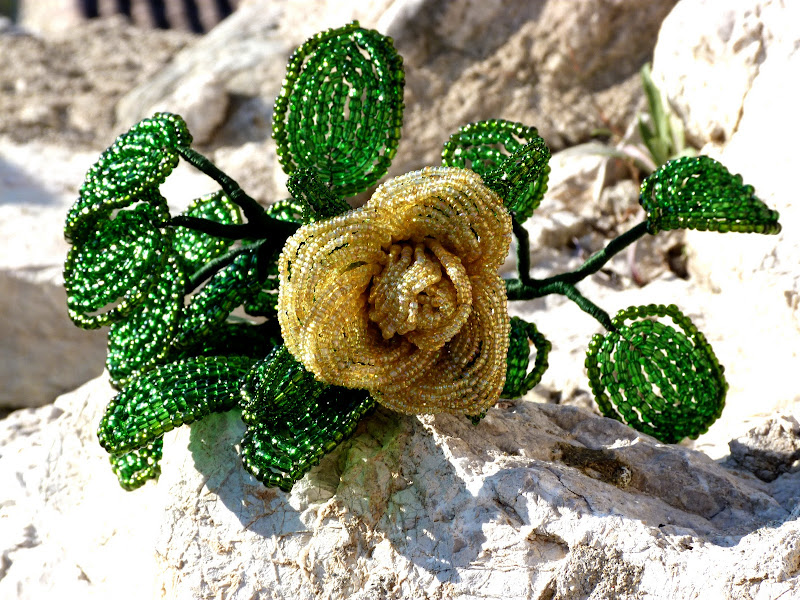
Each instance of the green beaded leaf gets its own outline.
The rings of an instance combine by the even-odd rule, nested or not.
[[[124,387],[132,377],[163,361],[169,350],[171,341],[175,334],[184,303],[184,293],[187,279],[180,257],[170,256],[161,275],[143,303],[123,320],[113,324],[109,330],[107,359],[106,363],[112,385],[118,389]]]
[[[293,198],[288,198],[274,203],[266,208],[266,213],[270,216],[282,221],[303,224],[307,209],[303,202],[298,201]]]
[[[170,234],[165,234],[158,228],[159,216],[157,210],[148,204],[139,204],[132,209],[119,212],[115,218],[98,222],[94,230],[81,242],[71,248],[65,263],[64,274],[68,311],[71,318],[77,326],[88,329],[108,325],[123,318],[139,305],[144,302],[150,289],[156,282],[170,253]]]
[[[549,172],[550,151],[536,129],[514,122],[502,120],[488,120],[468,124],[460,129],[445,143],[442,154],[442,165],[470,169],[481,175],[487,185],[502,197],[506,207],[520,223],[529,218],[540,203],[546,191]]]
[[[619,420],[666,443],[677,443],[686,437],[695,438],[706,431],[722,412],[728,387],[724,372],[706,338],[676,306],[648,305],[621,310],[612,321],[615,330],[604,335],[595,335],[589,345],[586,361],[590,384],[601,411],[605,416]],[[670,317],[677,329],[656,319]]]
[[[234,241],[183,227],[176,227],[173,245],[178,253],[183,257],[187,267],[187,272],[192,273],[198,270],[211,260],[225,253]],[[218,191],[196,199],[182,215],[190,217],[202,218],[226,225],[238,225],[243,223],[241,211],[237,205],[230,201],[223,191]]]
[[[168,355],[169,360],[177,360],[201,355],[210,356],[248,356],[259,359],[267,355],[276,346],[282,344],[279,325],[276,319],[268,320],[263,323],[255,324],[241,320],[234,320],[230,316],[228,320],[209,330],[205,336],[193,339],[192,344],[185,346],[173,346]]]
[[[200,356],[158,366],[134,380],[112,399],[100,423],[98,435],[101,446],[109,452],[115,454],[123,453],[146,446],[168,431],[185,424],[191,423],[213,412],[227,411],[236,406],[239,398],[240,378],[245,376],[255,360],[248,357],[211,357]]]
[[[678,229],[692,229],[706,231],[776,234],[781,230],[778,212],[770,209],[754,195],[754,187],[743,184],[741,175],[733,175],[719,162],[706,156],[680,158],[667,163],[645,179],[641,186],[640,203],[647,213],[648,230],[652,235],[660,231]]]
[[[344,200],[338,197],[324,184],[320,181],[312,169],[303,169],[292,174],[287,184],[287,188],[299,205],[303,207],[303,222],[307,223],[337,216],[351,210],[350,205]]]
[[[492,119],[467,124],[454,133],[444,145],[442,153],[442,165],[448,167],[465,168],[470,169],[482,176],[501,166],[504,161],[527,144],[540,137],[536,128],[505,120]]]
[[[245,251],[213,276],[200,291],[193,296],[189,305],[184,309],[184,313],[175,342],[179,346],[186,346],[212,333],[215,328],[227,319],[228,315],[259,291],[261,284],[259,279],[257,251],[254,247]]]
[[[242,409],[242,419],[249,426],[285,418],[287,414],[293,414],[298,401],[316,400],[329,386],[319,381],[298,361],[292,356],[286,346],[282,344],[271,351],[269,355],[254,366],[242,381],[240,404]]]
[[[402,124],[404,76],[402,62],[390,39],[372,30],[361,29],[356,21],[344,27],[319,33],[308,40],[290,57],[282,89],[275,103],[273,121],[273,133],[280,162],[285,172],[290,175],[299,169],[311,169],[340,197],[347,197],[365,189],[385,174],[396,152]]]
[[[158,113],[152,117],[139,122],[116,140],[87,172],[78,199],[68,212],[65,228],[65,237],[75,240],[86,233],[97,220],[109,216],[114,209],[122,208],[141,200],[157,203],[161,210],[166,210],[166,204],[160,204],[159,195],[151,196],[146,192],[156,190],[178,164],[179,156],[176,150],[178,146],[188,147],[192,140],[185,123],[180,116],[168,113]]]
[[[113,472],[117,477],[121,487],[127,491],[132,491],[139,488],[150,479],[158,479],[161,473],[160,461],[163,453],[163,437],[159,437],[141,448],[122,454],[114,454],[110,456]]]
[[[242,416],[248,427],[241,444],[242,461],[246,469],[265,485],[277,487],[288,492],[294,484],[327,453],[352,434],[358,422],[375,404],[367,392],[326,385],[315,380],[314,376],[290,355],[284,345],[275,349],[267,358],[255,365],[245,379],[241,394]]]
[[[277,307],[279,283],[277,260],[277,255],[274,260],[270,261],[261,271],[260,276],[261,281],[260,288],[253,294],[247,298],[243,305],[246,313],[252,316],[266,316],[271,317],[277,315]]]
[[[506,381],[501,394],[502,398],[516,398],[522,396],[538,384],[549,365],[548,356],[552,345],[538,330],[534,324],[525,321],[517,317],[512,317],[510,321],[511,327],[507,363]],[[529,342],[533,343],[536,350],[536,356],[533,369],[528,373],[530,349]]]

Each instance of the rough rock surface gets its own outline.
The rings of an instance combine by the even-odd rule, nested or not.
[[[699,4],[682,0],[659,35],[655,72],[688,73],[695,59],[673,64],[658,57],[726,47],[712,57],[718,68],[751,42],[731,31],[753,31],[764,60],[728,73],[739,78],[709,88],[741,91],[706,113],[719,122],[706,131],[724,131],[725,146],[708,146],[781,211],[784,233],[776,238],[700,235],[692,239],[688,282],[667,268],[667,256],[681,241],[642,243],[581,284],[581,291],[612,313],[631,304],[674,301],[704,331],[726,369],[731,388],[723,417],[697,442],[669,447],[578,407],[593,407],[582,367],[586,344],[599,325],[562,297],[548,297],[515,307],[552,341],[551,365],[540,387],[523,400],[498,405],[477,428],[453,416],[414,418],[378,411],[288,494],[264,488],[243,471],[235,447],[244,430],[237,414],[218,415],[167,435],[162,480],[131,494],[120,490],[93,431],[112,392],[102,377],[42,408],[15,411],[0,423],[0,597],[39,598],[57,594],[85,598],[494,598],[579,599],[630,598],[791,598],[800,591],[800,472],[796,467],[798,393],[796,384],[798,304],[797,208],[791,183],[796,100],[784,74],[798,71],[789,2],[730,3],[733,24],[760,17],[756,25],[709,26],[725,10],[679,20]],[[498,116],[536,123],[554,147],[585,139],[597,125],[625,125],[640,100],[635,71],[651,50],[633,51],[632,29],[653,42],[658,20],[674,2],[540,3],[389,1],[355,7],[345,16],[339,3],[253,1],[240,40],[224,25],[185,50],[175,61],[133,92],[130,98],[171,80],[139,108],[147,112],[167,98],[171,109],[204,119],[208,153],[249,191],[266,201],[283,194],[268,136],[271,104],[289,49],[314,32],[352,17],[394,35],[409,69],[407,124],[396,171],[436,162],[442,140],[465,120]],[[56,56],[50,40],[40,39],[43,50],[26,52],[0,33],[1,54],[15,52],[15,70],[0,70],[5,111],[0,111],[0,236],[3,240],[2,268],[16,277],[0,316],[13,318],[58,283],[63,215],[96,153],[138,117],[113,111],[125,82],[141,81],[134,72],[152,42],[152,56],[166,59],[178,48],[155,35],[138,37],[137,53],[129,62],[121,49],[106,72],[110,88],[92,82],[91,67],[73,71]],[[641,219],[634,184],[586,147],[555,155],[549,194],[528,226],[534,239],[534,277],[577,267],[588,254]],[[179,205],[204,192],[208,182],[179,171],[162,191]],[[43,359],[52,344],[54,360],[84,352],[51,342],[47,331],[27,353]],[[21,323],[3,341],[3,349],[20,358],[23,331],[38,331]],[[63,105],[87,80],[97,101]],[[14,87],[27,65],[42,76],[23,80],[40,91],[27,95]],[[93,43],[113,48],[112,25],[98,24]],[[686,107],[703,107],[700,82],[686,88]],[[23,277],[42,286],[32,294],[10,293]],[[24,120],[38,95],[47,108],[42,119]],[[671,101],[680,107],[680,88],[664,85]],[[61,300],[48,295],[51,323]],[[20,372],[0,372],[4,387]],[[33,361],[16,360],[13,369],[29,368]],[[75,155],[76,143],[97,149]],[[607,63],[620,65],[613,75],[604,74]],[[647,262],[644,288],[635,284]],[[104,50],[80,60],[111,56]]]
[[[0,409],[39,406],[51,402],[61,394],[102,373],[105,350],[105,336],[76,329],[68,317],[61,273],[67,250],[62,231],[65,212],[74,199],[76,183],[94,159],[90,154],[34,143],[19,145],[0,137],[0,234],[3,250],[0,254],[0,394]]]
[[[725,469],[701,453],[656,442],[619,424],[576,408],[521,401],[500,403],[478,427],[455,416],[407,417],[380,410],[363,420],[355,435],[331,454],[288,494],[263,487],[243,470],[235,447],[245,430],[236,412],[214,416],[166,435],[164,471],[159,482],[129,494],[118,489],[93,432],[105,401],[113,392],[101,377],[47,407],[16,412],[0,423],[0,479],[4,480],[0,532],[4,543],[0,588],[1,597],[35,598],[70,591],[84,598],[137,597],[152,583],[154,597],[173,598],[552,598],[789,598],[800,583],[800,518],[796,496],[776,501],[799,482],[789,473],[769,483],[747,474]]]
[[[489,118],[504,118],[535,124],[550,146],[556,149],[588,139],[597,128],[622,131],[634,116],[640,101],[638,68],[649,59],[657,29],[675,0],[623,0],[616,2],[472,2],[429,0],[385,0],[367,5],[328,3],[317,0],[291,1],[251,0],[201,40],[182,51],[166,69],[130,92],[117,107],[118,124],[133,123],[165,105],[186,116],[191,128],[194,121],[203,123],[201,140],[214,148],[220,165],[256,175],[257,185],[250,193],[268,201],[284,196],[284,177],[274,159],[274,145],[269,137],[272,100],[278,92],[289,53],[313,33],[356,19],[393,37],[406,67],[404,135],[390,174],[398,174],[440,162],[441,145],[464,123]],[[208,91],[207,85],[228,98],[228,103],[216,96],[203,107],[190,90]],[[252,144],[248,152],[230,157],[232,145]],[[257,174],[272,166],[272,180]],[[218,126],[214,136],[209,122]]]
[[[74,201],[85,172],[97,158],[98,152],[72,149],[37,141],[21,144],[0,135],[0,234],[3,250],[0,257],[0,410],[37,406],[52,402],[59,395],[100,374],[105,360],[105,333],[78,330],[67,316],[62,270],[69,247],[63,237],[64,218],[69,207]],[[213,190],[208,179],[185,167],[179,167],[163,188],[176,210],[185,207],[191,199]]]
[[[46,38],[15,28],[0,33],[0,54],[3,58],[3,67],[0,71],[0,133],[18,142],[27,142],[33,139],[56,141],[69,146],[106,147],[118,132],[114,127],[114,107],[119,98],[137,84],[149,78],[195,36],[186,33],[145,31],[131,27],[121,19],[108,19],[81,25],[58,37]]]
[[[121,19],[108,19],[76,26],[56,37],[44,37],[12,26],[0,32],[0,56],[4,57],[0,77],[0,237],[3,249],[0,260],[0,411],[50,403],[60,394],[101,373],[105,352],[105,335],[77,330],[67,316],[61,272],[68,248],[62,234],[65,214],[77,195],[84,173],[116,135],[114,109],[118,99],[134,85],[150,77],[195,36],[186,33],[149,31],[133,28]],[[198,185],[180,173],[170,182],[171,198],[185,205]]]
[[[800,425],[795,417],[789,416],[778,416],[750,431],[745,435],[731,441],[729,445],[731,451],[730,460],[734,463],[751,472],[764,481],[772,481],[784,473],[800,471]]]
[[[783,229],[779,236],[719,236],[687,231],[688,268],[692,278],[719,298],[735,297],[735,302],[720,303],[717,316],[729,322],[728,338],[744,337],[759,331],[759,340],[751,340],[730,376],[752,381],[759,394],[750,416],[734,406],[729,417],[737,416],[744,423],[742,433],[779,411],[800,415],[800,392],[793,376],[800,361],[800,235],[800,206],[796,199],[796,141],[800,136],[800,123],[796,117],[800,89],[787,83],[800,69],[800,4],[768,0],[757,2],[739,1],[726,3],[723,9],[716,3],[699,0],[683,0],[664,22],[654,53],[654,76],[706,155],[713,155],[755,187],[758,196],[780,212]]]

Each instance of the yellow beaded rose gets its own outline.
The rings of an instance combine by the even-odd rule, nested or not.
[[[420,170],[395,178],[380,186],[367,204],[340,216],[303,226],[287,242],[280,257],[278,315],[284,341],[289,351],[324,383],[368,390],[377,402],[402,412],[411,414],[445,412],[479,415],[495,403],[504,387],[510,328],[505,287],[497,272],[509,251],[512,221],[499,196],[484,185],[480,176],[469,170],[439,167]]]

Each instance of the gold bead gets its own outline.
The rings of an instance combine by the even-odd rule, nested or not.
[[[510,326],[504,285],[497,272],[509,251],[512,221],[501,200],[472,170],[431,167],[389,180],[379,187],[366,205],[337,217],[303,226],[287,241],[279,261],[278,317],[285,343],[290,352],[323,382],[368,390],[378,402],[404,413],[452,412],[478,415],[497,402],[504,384]]]

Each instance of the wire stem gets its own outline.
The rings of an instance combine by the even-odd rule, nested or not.
[[[221,238],[238,240],[241,239],[260,239],[262,236],[251,223],[241,224],[224,224],[204,218],[195,217],[183,215],[179,215],[169,220],[167,224],[173,226],[180,226]]]
[[[528,300],[544,296],[553,293],[563,293],[560,287],[552,284],[563,283],[573,285],[598,271],[616,254],[647,233],[647,221],[638,224],[611,241],[607,246],[591,256],[576,270],[556,275],[552,277],[540,280],[524,276],[523,268],[529,265],[529,256],[526,251],[526,257],[518,257],[520,267],[520,279],[506,279],[507,296],[509,300]],[[527,231],[520,237],[516,231],[523,229],[521,225],[516,225],[513,230],[519,241],[518,255],[522,250],[522,246],[527,246]]]
[[[185,293],[190,293],[198,287],[205,281],[230,264],[239,256],[244,253],[260,246],[262,244],[255,244],[238,247],[208,262],[195,272],[187,283]]]
[[[598,271],[616,254],[647,233],[647,221],[638,224],[611,241],[607,246],[591,256],[578,269],[541,280],[531,278],[529,274],[530,268],[529,241],[527,231],[515,220],[512,221],[513,230],[518,242],[517,254],[519,279],[506,279],[506,286],[508,300],[529,300],[555,293],[564,295],[597,320],[608,330],[614,329],[609,315],[577,290],[575,284]]]
[[[512,217],[512,226],[514,235],[517,240],[517,268],[520,279],[524,284],[531,284],[530,271],[530,246],[529,235],[527,231],[517,219]]]
[[[601,269],[612,257],[647,233],[647,221],[643,221],[627,231],[610,241],[608,245],[594,254],[585,261],[583,265],[574,271],[557,275],[540,281],[545,285],[552,282],[563,281],[567,283],[574,284],[595,273]]]
[[[235,180],[222,171],[207,158],[190,147],[178,146],[177,150],[180,155],[192,165],[219,183],[222,189],[231,201],[238,205],[242,210],[249,223],[266,225],[265,220],[268,216],[258,202],[244,192]]]

